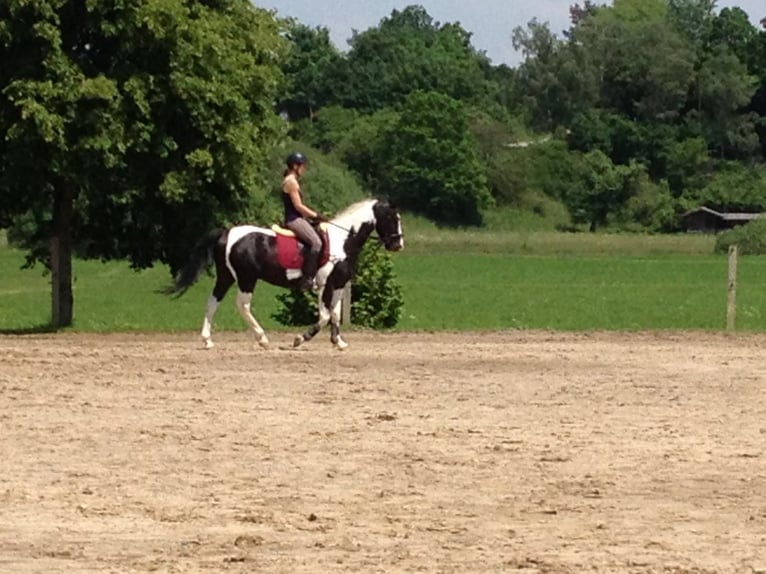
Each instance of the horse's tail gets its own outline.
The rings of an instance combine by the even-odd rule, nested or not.
[[[214,250],[221,236],[225,233],[225,229],[214,229],[200,239],[193,249],[189,258],[185,265],[175,276],[172,285],[162,290],[163,294],[179,297],[185,293],[197,280],[203,271],[207,270],[212,264],[214,260]]]

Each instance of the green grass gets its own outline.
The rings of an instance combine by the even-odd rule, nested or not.
[[[566,233],[551,231],[490,231],[482,229],[460,229],[438,228],[431,222],[420,217],[405,216],[403,223],[407,255],[497,254],[509,255],[568,256],[640,256],[669,254],[700,255],[713,254],[715,236],[700,234],[664,234],[660,235],[617,233]]]
[[[437,230],[415,220],[405,222],[407,250],[394,256],[394,270],[404,292],[404,308],[398,330],[542,328],[563,330],[720,329],[725,326],[726,280],[726,257],[710,255],[714,238],[707,236],[656,236],[535,233],[493,233]],[[175,300],[157,293],[170,279],[164,266],[136,273],[126,263],[79,261],[74,261],[75,321],[72,330],[92,332],[129,331],[197,331],[201,326],[205,302],[212,286],[213,278],[205,276],[184,296]],[[50,285],[40,268],[22,271],[23,253],[0,245],[0,332],[21,332],[44,328],[50,317]],[[766,257],[743,257],[740,262],[737,327],[742,330],[766,330]],[[278,288],[259,283],[254,302],[255,315],[267,330],[285,329],[270,317],[276,309]],[[235,310],[231,293],[216,316],[216,330],[244,330],[244,324]]]
[[[205,274],[183,297],[173,298],[157,293],[170,282],[169,271],[163,266],[137,272],[123,262],[76,261],[73,266],[74,278],[75,321],[72,330],[91,332],[130,331],[177,331],[198,330],[201,326],[206,301],[213,284],[213,278]],[[28,270],[18,269],[23,263],[23,253],[0,246],[0,331],[25,331],[45,328],[50,319],[50,277],[43,275],[41,266]],[[257,316],[264,328],[272,329],[281,327],[270,316],[277,307],[276,295],[279,289],[267,284],[259,284],[254,300]],[[217,313],[214,327],[219,330],[242,330],[245,324],[234,309],[233,289]]]
[[[723,256],[595,257],[485,256],[454,255],[448,258],[440,256],[403,258],[397,261],[396,272],[404,290],[405,307],[398,329],[409,330],[538,328],[562,330],[721,329],[725,324],[727,261]],[[746,330],[766,330],[766,258],[741,258],[738,297],[738,328]]]

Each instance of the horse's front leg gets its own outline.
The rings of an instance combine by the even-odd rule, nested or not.
[[[343,288],[332,290],[332,295],[327,306],[329,308],[331,327],[331,342],[340,350],[344,350],[348,347],[348,343],[345,342],[340,333],[340,327],[342,306]]]
[[[239,291],[237,296],[236,303],[238,309],[241,315],[254,332],[258,343],[262,347],[267,348],[269,344],[269,340],[264,331],[251,312],[251,303],[253,294],[241,291]]]

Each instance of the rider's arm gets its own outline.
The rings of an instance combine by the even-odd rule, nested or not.
[[[302,216],[310,219],[318,217],[318,213],[307,206],[303,203],[299,191],[299,184],[293,179],[289,179],[284,183],[283,192],[289,196],[295,208]]]

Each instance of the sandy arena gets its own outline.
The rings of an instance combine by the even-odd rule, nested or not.
[[[384,334],[346,332],[351,348],[342,353],[331,348],[326,333],[297,351],[289,348],[293,333],[271,333],[273,350],[263,351],[244,333],[217,333],[217,348],[204,352],[196,335],[78,335],[0,336],[0,573],[170,572],[359,573],[428,572],[557,573],[766,573],[766,335],[512,332],[482,334]]]

